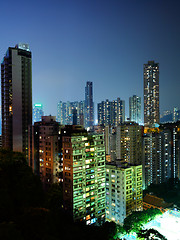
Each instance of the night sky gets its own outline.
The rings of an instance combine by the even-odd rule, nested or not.
[[[180,108],[180,17],[180,1],[153,0],[149,1],[145,0],[80,0],[10,1],[1,1],[0,12],[1,27],[0,50],[0,58],[2,59],[8,47],[13,46],[19,42],[29,43],[33,56],[33,103],[43,103],[46,114],[56,115],[58,101],[70,101],[83,100],[86,81],[92,81],[94,85],[94,97],[95,105],[105,99],[113,100],[119,97],[126,101],[126,116],[129,116],[128,107],[129,97],[135,94],[143,97],[143,64],[150,60],[154,60],[160,64],[160,110],[171,110],[176,106]]]

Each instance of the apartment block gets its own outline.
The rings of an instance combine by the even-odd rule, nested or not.
[[[105,153],[104,138],[102,134],[88,134],[86,130],[85,130],[79,126],[67,126],[62,130],[63,170],[63,191],[64,207],[67,212],[71,215],[74,221],[83,221],[88,225],[92,224],[101,225],[105,220]]]
[[[142,165],[133,166],[123,161],[117,160],[117,161],[106,164],[106,221],[113,221],[118,224],[123,224],[125,218],[133,212],[131,211],[142,211],[143,207],[143,203],[142,200],[143,196],[142,187]]]

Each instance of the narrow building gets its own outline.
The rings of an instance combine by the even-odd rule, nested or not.
[[[77,126],[66,126],[62,131],[62,143],[63,165],[63,192],[64,208],[72,217],[75,222],[79,221],[83,221],[88,225],[92,224],[101,225],[105,220],[105,153],[104,138],[102,134],[88,134],[86,130],[81,127],[76,125]]]
[[[143,201],[142,203],[143,198],[142,185],[142,165],[133,166],[123,161],[117,160],[114,162],[108,163],[106,166],[106,221],[113,221],[118,224],[123,224],[125,218],[133,212],[131,211],[142,211],[143,207]]]

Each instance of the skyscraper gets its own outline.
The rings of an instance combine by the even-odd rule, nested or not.
[[[77,102],[79,101],[71,102],[64,102],[60,101],[57,106],[57,121],[61,123],[59,124],[66,125],[72,125],[73,123],[73,112],[74,114],[76,110],[77,120],[77,124],[80,125],[84,126],[84,101]]]
[[[105,101],[100,102],[97,107],[98,111],[98,124],[101,125],[108,125],[117,126],[125,122],[125,102],[124,100],[120,100],[120,98],[117,98],[117,100],[109,101],[108,99]]]
[[[28,149],[28,125],[32,124],[32,66],[31,53],[29,49],[29,45],[20,43],[14,47],[9,47],[3,59],[1,66],[1,87],[2,121],[2,142],[3,148],[10,149],[14,151],[19,151],[25,153],[27,157]]]
[[[160,120],[159,105],[159,64],[154,62],[155,61],[148,61],[148,64],[144,64],[144,125],[147,126],[151,126],[154,124],[159,124]]]
[[[92,82],[88,82],[86,83],[85,92],[85,128],[92,127],[94,124],[94,111],[93,94],[93,84]]]
[[[34,104],[33,111],[33,123],[36,122],[41,121],[41,117],[44,116],[43,105],[41,104]]]
[[[74,221],[84,221],[87,225],[94,224],[102,224],[105,220],[105,152],[104,139],[103,134],[88,134],[87,131],[79,126],[72,125],[74,126],[67,126],[62,129],[62,146],[63,168],[63,191],[64,209],[72,216]]]
[[[139,97],[135,95],[133,95],[133,96],[129,98],[129,115],[130,121],[132,121],[140,124],[141,122],[141,97]]]
[[[60,124],[56,121],[56,117],[52,116],[43,116],[41,121],[35,122],[34,125],[29,126],[29,166],[31,166],[34,173],[40,176],[42,182],[45,189],[46,189],[53,183],[58,182],[62,177],[60,176],[62,172],[60,152],[61,152],[61,147],[60,138],[61,128]]]
[[[116,158],[118,159],[122,159],[130,164],[142,165],[142,126],[139,125],[139,124],[132,122],[127,122],[116,127]]]
[[[138,165],[134,166],[122,161],[111,162],[106,164],[106,221],[113,221],[121,225],[124,221],[124,219],[134,211],[142,211],[143,206],[142,200],[143,196],[142,185],[142,165]]]

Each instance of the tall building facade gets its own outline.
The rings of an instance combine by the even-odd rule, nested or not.
[[[165,182],[170,178],[180,178],[180,123],[169,123],[167,124],[161,124],[159,128],[153,128],[145,129],[146,131],[143,138],[143,187],[146,188],[152,183],[157,184]]]
[[[59,124],[66,125],[72,125],[73,123],[73,117],[75,112],[76,112],[77,120],[77,124],[80,125],[84,126],[84,116],[85,102],[83,101],[77,102],[79,101],[72,102],[68,102],[70,101],[64,102],[60,101],[57,106],[57,121],[61,123]]]
[[[175,122],[179,120],[179,109],[176,107],[174,107],[173,110],[173,122]]]
[[[123,124],[118,126],[116,129],[116,158],[118,159],[122,159],[130,164],[142,165],[142,126],[139,125],[139,124],[132,122],[127,122]]]
[[[43,116],[42,121],[36,122],[31,126],[29,126],[29,164],[32,168],[34,173],[40,176],[42,182],[45,189],[46,189],[53,183],[61,181],[62,179],[61,144],[61,138],[60,136],[61,132],[61,128],[60,124],[56,121],[56,117],[52,116]]]
[[[131,211],[142,211],[143,209],[142,196],[143,198],[142,185],[142,165],[132,166],[127,163],[122,164],[119,160],[115,162],[111,162],[106,165],[106,221],[113,221],[118,224],[123,224],[125,218],[133,212]]]
[[[139,97],[135,95],[133,95],[133,96],[129,98],[129,115],[130,121],[136,122],[136,123],[140,124],[142,122],[141,117],[141,97]]]
[[[9,47],[3,59],[1,66],[1,93],[2,115],[2,144],[3,148],[9,149],[25,153],[26,157],[28,154],[28,125],[32,124],[32,66],[31,53],[28,44],[19,44],[14,47]]]
[[[74,221],[84,221],[87,225],[94,224],[102,224],[105,220],[105,153],[104,138],[102,134],[94,134],[90,135],[83,129],[78,126],[66,126],[62,131],[62,142],[63,164],[63,189],[64,209],[73,217]]]
[[[35,121],[36,122],[41,121],[41,117],[44,116],[43,105],[41,104],[34,104],[33,109],[33,125]]]
[[[97,107],[98,113],[98,124],[106,126],[107,125],[117,126],[121,124],[125,121],[125,101],[120,99],[120,98],[115,99],[117,100],[109,101],[108,99],[105,101],[100,102]]]
[[[148,61],[148,63],[146,64],[144,64],[144,125],[147,126],[151,126],[155,124],[159,124],[160,122],[159,102],[159,64],[154,62],[155,61]]]
[[[86,83],[85,92],[85,120],[84,118],[85,124],[85,128],[91,128],[94,124],[94,110],[93,93],[93,84],[92,82],[88,82]]]

